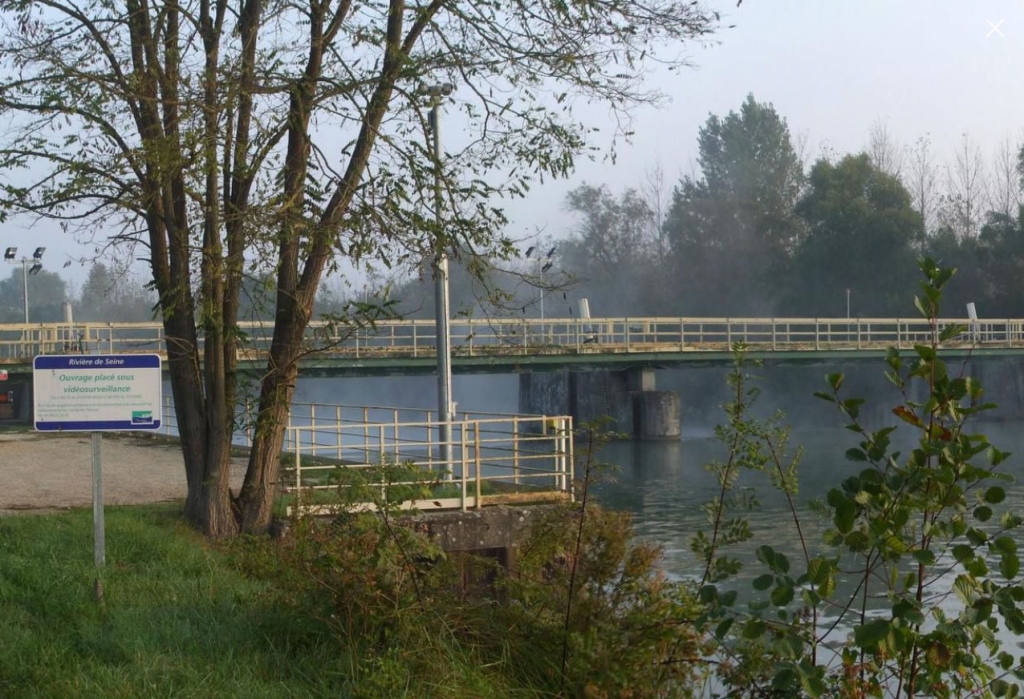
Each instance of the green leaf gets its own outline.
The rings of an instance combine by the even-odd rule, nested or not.
[[[742,633],[743,638],[749,640],[753,640],[763,636],[767,628],[766,624],[763,620],[755,618],[748,621],[744,626]]]
[[[1005,535],[999,535],[991,543],[992,549],[1000,553],[1016,553],[1017,549],[1017,545],[1014,539]]]
[[[851,448],[846,451],[846,459],[850,461],[859,462],[863,462],[867,461],[867,457],[863,450],[856,448]]]
[[[986,490],[983,497],[986,502],[993,504],[1001,503],[1006,498],[1005,490],[999,486],[992,486]]]
[[[914,349],[922,360],[929,361],[933,361],[936,357],[936,350],[930,346],[924,345],[914,345]]]
[[[1015,578],[1019,572],[1020,568],[1020,561],[1016,553],[1006,553],[1001,557],[1000,564],[1000,572],[1006,580],[1011,580]]]
[[[838,391],[842,385],[844,380],[844,375],[841,373],[831,373],[826,376],[827,382],[834,391]]]
[[[967,330],[967,325],[953,323],[944,327],[940,332],[939,337],[939,342],[944,342],[959,335]]]
[[[754,579],[752,585],[755,590],[762,591],[771,587],[775,579],[774,575],[767,573]]]
[[[786,583],[788,584],[781,584],[772,591],[770,598],[773,604],[778,607],[784,607],[790,603],[794,597],[794,590],[792,584]]]
[[[872,619],[854,629],[854,642],[856,646],[866,649],[874,649],[883,640],[888,636],[891,626],[890,620],[885,619]]]
[[[927,549],[923,550],[917,550],[913,552],[913,558],[919,563],[927,566],[934,565],[936,559],[935,554],[930,550]]]
[[[974,557],[974,549],[970,546],[966,544],[960,544],[953,546],[951,551],[955,559],[959,562],[963,562],[968,561]]]
[[[724,640],[735,621],[736,618],[730,617],[723,620],[716,628],[714,634],[719,641]]]
[[[976,519],[982,522],[986,522],[990,520],[993,514],[992,509],[985,504],[974,509],[973,514]]]

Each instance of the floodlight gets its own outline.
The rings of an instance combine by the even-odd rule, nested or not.
[[[41,262],[37,261],[29,268],[28,273],[30,275],[36,275],[42,270],[42,266]]]
[[[33,259],[37,260],[41,259],[46,249],[45,247],[37,247],[33,254]]]
[[[16,256],[17,251],[17,247],[7,247],[4,254],[4,259],[10,261],[14,260]]]

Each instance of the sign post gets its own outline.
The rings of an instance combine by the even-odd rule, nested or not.
[[[161,427],[162,391],[161,356],[154,354],[130,354],[126,355],[43,355],[35,357],[33,363],[34,424],[36,431],[87,431],[92,433],[92,474],[95,563],[98,568],[105,564],[105,541],[102,466],[102,431],[157,430]],[[97,597],[103,595],[97,579]]]

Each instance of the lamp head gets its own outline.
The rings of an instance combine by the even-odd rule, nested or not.
[[[7,247],[4,254],[4,259],[8,261],[12,261],[15,259],[17,251],[17,247]]]
[[[28,274],[34,276],[38,274],[42,269],[42,264],[40,261],[36,261],[28,270]]]
[[[41,259],[46,249],[45,247],[37,247],[33,254],[33,259],[37,260]]]

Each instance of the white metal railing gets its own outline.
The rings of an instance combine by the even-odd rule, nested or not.
[[[458,319],[451,320],[452,352],[458,356],[712,351],[726,350],[739,341],[755,349],[781,351],[804,350],[875,349],[889,346],[906,347],[928,340],[930,324],[922,319],[864,318],[640,318]],[[0,324],[0,362],[29,361],[34,355],[71,352],[98,353],[167,352],[161,323],[83,323],[79,324]],[[311,323],[307,335],[307,346],[338,357],[433,357],[436,345],[433,320],[380,321],[374,326],[344,332],[320,322]],[[993,319],[975,322],[968,319],[942,319],[939,328],[956,322],[969,328],[950,342],[968,346],[1024,347],[1024,319]],[[238,327],[246,338],[239,350],[240,359],[255,359],[266,355],[272,336],[272,324],[240,323]]]
[[[282,468],[284,490],[296,496],[296,504],[308,511],[336,510],[347,505],[351,509],[376,509],[388,496],[388,489],[412,486],[425,491],[421,496],[393,504],[403,509],[431,510],[480,508],[488,503],[533,502],[572,498],[574,477],[572,417],[511,416],[503,418],[461,420],[452,422],[451,461],[442,460],[440,434],[437,423],[406,423],[341,426],[342,438],[337,440],[335,428],[290,427],[287,465]],[[341,470],[364,475],[360,486],[381,497],[347,504],[338,496],[338,488],[356,487],[333,477]],[[386,480],[384,464],[400,465],[412,480]]]
[[[429,426],[437,425],[436,410],[412,407],[320,403],[312,402],[293,402],[289,408],[287,428],[310,427],[325,435],[333,429],[337,441],[341,439],[343,425],[399,425],[407,423],[424,423]],[[251,448],[256,419],[254,404],[249,401],[244,401],[236,411],[235,444]],[[511,419],[515,417],[542,417],[534,414],[485,411],[455,411],[451,417],[456,422],[475,419]],[[178,425],[172,395],[163,395],[161,433],[171,436],[178,435]],[[286,432],[285,449],[291,449],[292,432]],[[312,455],[317,456],[317,445],[314,441]]]

